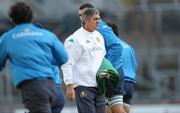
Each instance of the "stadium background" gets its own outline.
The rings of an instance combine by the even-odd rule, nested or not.
[[[8,18],[8,10],[10,5],[17,1],[24,1],[31,5],[33,9],[35,14],[35,18],[34,23],[37,22],[41,23],[48,29],[52,31],[59,36],[62,41],[70,35],[75,30],[80,27],[80,21],[78,15],[78,9],[80,5],[86,1],[91,3],[100,10],[103,17],[106,22],[112,22],[118,25],[120,36],[129,43],[135,48],[138,60],[139,67],[137,77],[137,82],[136,91],[134,95],[133,102],[134,106],[139,105],[156,105],[163,104],[172,105],[180,105],[180,50],[179,52],[180,44],[180,0],[0,0],[0,35],[5,32],[9,29],[13,27],[13,25]],[[0,72],[0,113],[13,113],[16,108],[22,108],[21,99],[19,91],[12,86],[11,79],[9,75],[8,66],[8,61],[7,63],[6,68]],[[67,100],[66,106],[72,106],[75,104]],[[173,113],[171,112],[162,112],[165,113]],[[180,109],[179,112],[172,112],[175,113],[180,113]]]

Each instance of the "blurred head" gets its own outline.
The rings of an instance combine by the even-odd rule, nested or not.
[[[10,7],[9,14],[9,16],[15,24],[28,23],[32,22],[33,17],[33,13],[31,7],[26,4],[23,2],[18,2],[16,3]]]
[[[89,3],[86,3],[82,4],[79,8],[79,16],[81,21],[82,19],[82,13],[83,13],[85,9],[89,8],[93,8],[95,7],[91,4]]]
[[[95,31],[98,27],[100,16],[99,15],[99,11],[93,8],[87,8],[87,10],[86,8],[82,14],[82,22],[83,26],[87,31],[91,32]]]
[[[111,27],[115,35],[118,36],[119,35],[118,28],[114,23],[107,23],[108,26]]]

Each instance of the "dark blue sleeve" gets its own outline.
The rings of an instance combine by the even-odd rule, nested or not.
[[[121,68],[122,68],[122,46],[120,45],[115,45],[111,46],[111,48],[109,48],[107,53],[105,57],[108,59],[117,70]]]

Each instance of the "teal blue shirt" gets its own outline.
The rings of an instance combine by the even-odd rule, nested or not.
[[[125,81],[131,81],[135,83],[136,83],[136,71],[138,66],[137,64],[135,52],[133,48],[128,44],[122,40],[114,34],[112,28],[110,27],[104,22],[100,19],[99,23],[98,30],[102,35],[104,39],[106,51],[106,56],[105,56],[113,65],[117,70],[122,69],[124,74],[124,76],[123,76]]]
[[[9,59],[10,61],[10,71],[14,85],[17,86],[23,81],[26,80],[35,79],[39,79],[49,77],[53,78],[58,84],[57,76],[58,71],[57,67],[60,66],[66,62],[67,62],[67,53],[65,49],[64,48],[63,43],[59,41],[57,37],[52,33],[44,29],[37,27],[32,24],[20,24],[15,27],[9,31],[3,34],[0,39],[0,70],[4,67],[6,60]]]
[[[138,65],[137,63],[136,56],[135,52],[132,46],[131,46],[127,43],[124,41],[120,39],[119,39],[121,44],[123,48],[122,55],[123,66],[122,66],[125,79],[125,81],[130,81],[134,83],[136,83],[136,73]]]

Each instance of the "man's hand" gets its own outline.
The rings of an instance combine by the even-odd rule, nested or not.
[[[74,89],[73,84],[68,84],[66,88],[66,95],[69,100],[73,101],[75,98],[75,93]]]

